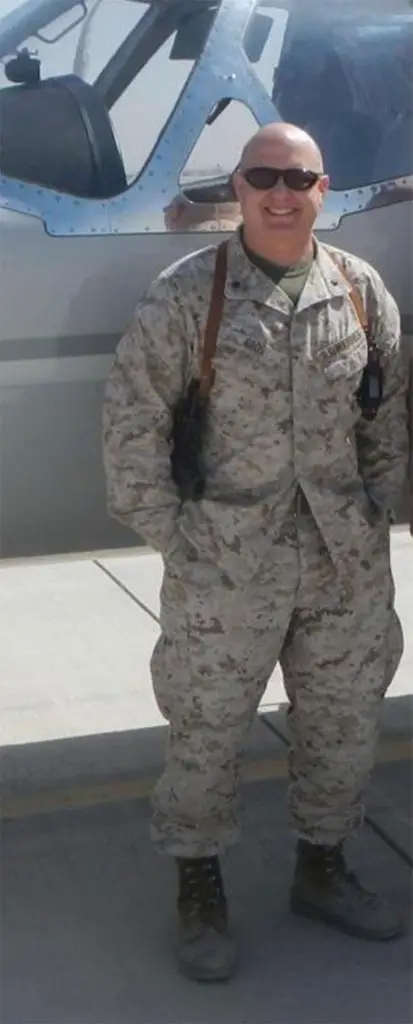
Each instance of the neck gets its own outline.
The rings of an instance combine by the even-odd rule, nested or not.
[[[247,247],[256,255],[277,265],[284,267],[290,267],[307,260],[311,259],[314,254],[314,241],[312,236],[303,240],[281,239],[264,236],[260,234],[249,231],[243,225],[242,232],[242,237]]]

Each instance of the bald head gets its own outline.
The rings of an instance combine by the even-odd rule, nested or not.
[[[258,130],[245,146],[237,169],[232,180],[235,194],[241,206],[243,238],[250,250],[283,267],[291,266],[313,253],[313,228],[329,185],[328,176],[324,174],[322,155],[316,141],[301,128],[292,124],[276,122],[264,126]]]
[[[275,122],[266,125],[259,129],[246,144],[241,155],[240,168],[245,169],[258,163],[262,165],[268,162],[270,166],[291,166],[298,165],[319,173],[323,173],[323,160],[321,152],[315,140],[301,128],[291,124],[280,122]]]

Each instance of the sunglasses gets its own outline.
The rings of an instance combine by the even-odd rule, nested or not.
[[[313,171],[299,168],[280,169],[262,166],[247,169],[241,172],[244,178],[251,187],[259,191],[266,191],[275,187],[280,179],[289,190],[297,192],[310,190],[322,176],[321,174]]]

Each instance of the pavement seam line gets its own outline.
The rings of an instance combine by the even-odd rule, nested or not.
[[[413,870],[413,858],[391,835],[388,830],[379,824],[370,814],[366,813],[365,818],[366,823],[379,838],[405,863]]]
[[[114,584],[144,612],[151,617],[153,621],[155,621],[158,626],[160,625],[160,620],[148,606],[136,596],[136,594],[132,591],[113,573],[97,559],[93,559],[93,565],[103,572]]]

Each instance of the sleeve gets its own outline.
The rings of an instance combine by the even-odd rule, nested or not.
[[[172,412],[176,401],[183,391],[188,359],[187,331],[183,304],[179,299],[176,285],[170,279],[160,277],[137,308],[130,328],[118,345],[106,385],[103,406],[103,454],[106,477],[108,510],[109,514],[140,535],[148,545],[163,553],[173,536],[180,504],[178,492],[171,475],[169,438],[172,426]]]
[[[407,367],[403,355],[400,334],[400,318],[397,305],[379,276],[374,274],[372,285],[371,307],[374,303],[373,335],[380,352],[384,377],[383,384],[383,399],[374,420],[368,421],[361,417],[357,425],[356,437],[360,472],[366,489],[373,501],[392,519],[407,476],[409,447],[407,405],[408,379]]]

